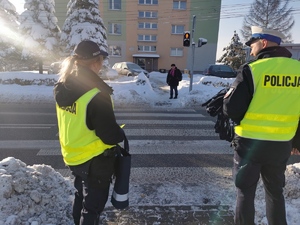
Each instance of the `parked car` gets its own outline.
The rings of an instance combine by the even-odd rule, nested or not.
[[[136,76],[142,72],[149,78],[149,72],[143,69],[138,65],[134,63],[130,62],[118,62],[113,65],[112,69],[115,69],[118,73],[119,75],[132,76]]]
[[[60,70],[62,62],[60,61],[58,62],[54,62],[50,65],[48,70],[48,74],[58,74],[58,73]]]
[[[118,76],[118,72],[115,70],[111,68],[107,68],[105,69],[101,69],[99,73],[99,76],[104,80],[116,79]]]
[[[232,78],[236,77],[237,73],[237,72],[233,70],[230,66],[226,65],[211,64],[203,71],[203,75],[210,76],[215,76],[223,78]]]

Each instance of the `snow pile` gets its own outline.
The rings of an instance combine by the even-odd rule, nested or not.
[[[10,157],[0,161],[0,196],[1,200],[0,207],[0,224],[14,225],[29,224],[33,225],[44,224],[50,225],[59,224],[72,224],[71,208],[71,204],[73,197],[74,190],[69,178],[62,177],[60,173],[56,172],[53,168],[47,165],[38,165],[28,166],[20,160]]]
[[[72,181],[69,177],[65,178],[51,167],[46,165],[38,165],[28,166],[21,161],[12,157],[0,161],[0,196],[1,200],[0,207],[0,225],[54,225],[61,224],[68,225],[73,223],[71,212],[71,208],[74,191]],[[189,188],[179,185],[175,186],[173,191],[167,184],[160,186],[165,190],[163,191],[159,188],[155,191],[150,191],[149,196],[142,196],[148,192],[140,189],[137,184],[133,184],[131,187],[130,206],[134,206],[143,203],[146,205],[156,204],[159,202],[164,205],[200,205],[204,197],[200,186],[190,187]],[[297,225],[299,220],[300,198],[300,163],[287,166],[286,175],[286,186],[284,190],[286,205],[288,224],[293,225]],[[262,182],[259,183],[256,195],[256,222],[261,225],[267,225],[267,220],[265,214],[265,209],[264,192]],[[223,197],[219,204],[230,205],[232,211],[234,207],[234,190],[230,193],[222,193],[233,198],[228,199]],[[220,191],[216,191],[215,196],[211,196],[211,191],[207,197],[214,199],[218,196],[220,201]],[[187,192],[193,193],[193,197],[189,198],[182,198],[182,192],[185,197],[189,196]],[[148,202],[142,202],[148,198]]]
[[[201,107],[201,104],[205,102],[219,91],[225,87],[229,87],[234,80],[233,78],[221,78],[210,76],[205,76],[198,74],[194,75],[192,91],[189,91],[190,85],[190,79],[187,74],[183,74],[183,79],[179,84],[178,89],[179,95],[177,100],[169,100],[169,87],[166,83],[166,73],[155,72],[151,72],[149,79],[142,72],[137,76],[132,77],[122,76],[117,77],[108,75],[108,80],[104,81],[113,88],[114,92],[113,96],[115,107],[167,107],[178,108]],[[36,71],[24,72],[0,72],[0,103],[34,103],[43,104],[54,103],[53,91],[53,87],[58,78],[58,75],[40,74]]]
[[[205,102],[223,88],[229,87],[234,80],[233,78],[222,78],[205,76],[198,74],[194,76],[192,92],[189,91],[190,83],[190,79],[187,74],[183,74],[183,78],[178,87],[178,99],[174,100],[169,100],[169,87],[166,83],[166,73],[152,72],[150,74],[150,78],[148,78],[142,73],[134,77],[127,77],[123,76],[116,80],[109,80],[104,82],[108,83],[114,90],[113,99],[116,107],[126,107],[133,106],[144,107],[148,106],[153,107],[167,107],[178,108],[201,107],[201,104]]]
[[[283,192],[285,197],[286,209],[287,217],[287,221],[289,225],[295,225],[299,224],[300,200],[300,163],[295,163],[297,164],[288,165],[285,173],[286,177],[286,182],[285,187]],[[268,225],[267,220],[265,213],[265,192],[263,186],[262,180],[260,180],[256,193],[255,201],[256,219],[257,224],[262,225]]]

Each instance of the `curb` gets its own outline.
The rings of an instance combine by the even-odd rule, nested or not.
[[[228,205],[209,205],[187,206],[188,205],[180,206],[161,206],[155,205],[153,206],[131,206],[127,209],[123,210],[117,210],[112,207],[107,207],[103,212],[100,217],[100,224],[109,225],[129,224],[132,225],[150,225],[148,224],[157,225],[175,225],[179,224],[194,225],[233,225],[233,219],[234,213],[230,210]]]

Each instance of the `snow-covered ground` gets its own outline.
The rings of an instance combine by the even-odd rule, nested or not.
[[[128,106],[151,107],[160,107],[160,106],[172,108],[185,107],[201,107],[201,104],[215,94],[224,87],[228,86],[233,82],[233,78],[225,79],[214,77],[208,77],[200,75],[194,75],[193,80],[192,91],[189,93],[190,85],[190,80],[187,74],[183,74],[183,79],[178,86],[179,94],[178,99],[169,100],[169,86],[166,85],[166,73],[152,72],[149,79],[144,76],[144,74],[134,77],[128,77],[124,76],[116,78],[114,74],[105,76],[105,80],[114,90],[114,103],[116,107]],[[52,93],[53,87],[53,83],[57,81],[58,75],[39,74],[36,70],[35,72],[7,72],[0,73],[0,102],[11,102],[42,103],[40,104],[54,102]],[[18,84],[29,84],[22,86]]]
[[[0,161],[0,225],[52,225],[62,224],[67,225],[72,224],[71,211],[71,204],[74,191],[71,178],[63,177],[51,167],[46,165],[28,165],[15,158],[7,158]],[[206,77],[198,74],[193,77],[192,91],[190,91],[190,79],[186,73],[178,88],[179,92],[179,99],[169,99],[169,88],[166,84],[166,73],[151,72],[149,80],[142,74],[136,77],[119,77],[110,78],[106,81],[114,90],[114,99],[115,107],[144,107],[183,108],[200,108],[203,103],[223,88],[231,84],[234,79],[225,79],[214,77]],[[54,83],[57,79],[57,75],[38,74],[37,72],[2,72],[0,76],[0,103],[54,103],[52,92]],[[167,199],[171,196],[170,204],[177,205],[199,205],[199,199],[203,199],[207,190],[213,190],[208,193],[215,195],[210,197],[217,200],[223,205],[230,205],[233,210],[235,203],[235,198],[233,182],[229,180],[229,189],[218,190],[213,186],[200,185],[195,187],[184,187],[174,184],[168,184],[160,187],[159,195],[148,197],[144,204],[163,204],[162,199]],[[300,163],[288,166],[286,173],[286,186],[284,190],[286,202],[288,225],[299,225],[300,207]],[[263,225],[267,224],[265,213],[264,193],[261,183],[257,189],[256,204],[256,223]],[[130,192],[130,205],[138,205],[141,201],[141,195],[137,186],[131,186],[135,191]]]

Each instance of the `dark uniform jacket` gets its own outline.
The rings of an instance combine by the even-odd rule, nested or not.
[[[113,145],[123,141],[124,137],[124,132],[116,122],[110,95],[112,95],[113,91],[111,87],[106,84],[99,76],[92,71],[84,67],[80,67],[78,72],[79,76],[71,76],[67,79],[65,83],[57,83],[54,88],[54,93],[55,99],[59,107],[66,106],[72,106],[73,103],[84,94],[90,90],[97,87],[100,91],[90,102],[87,107],[87,113],[86,124],[90,130],[95,130],[97,136],[106,144]]]
[[[241,71],[237,76],[236,79],[231,86],[230,94],[224,98],[223,103],[223,112],[237,124],[242,120],[247,110],[252,98],[254,92],[254,88],[252,75],[248,64],[244,64]],[[256,60],[259,59],[274,57],[286,57],[290,58],[292,55],[286,48],[278,46],[270,47],[261,50],[257,56]],[[298,124],[298,130],[294,138],[293,147],[300,149],[300,131],[299,133],[300,127]]]
[[[166,81],[169,86],[178,86],[179,84],[179,80],[180,82],[182,78],[182,74],[180,70],[176,67],[175,66],[174,76],[172,76],[171,72],[171,68],[168,72],[167,78]]]

